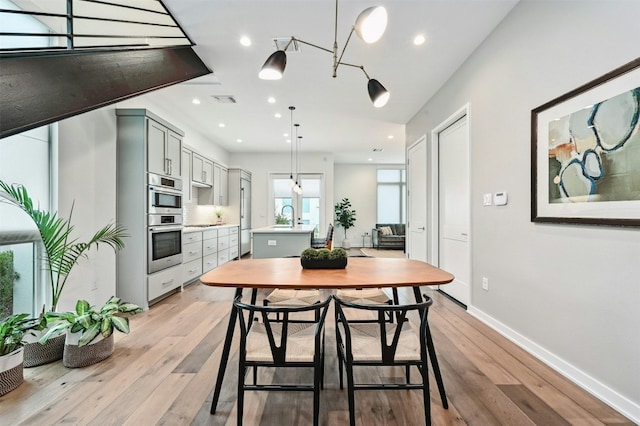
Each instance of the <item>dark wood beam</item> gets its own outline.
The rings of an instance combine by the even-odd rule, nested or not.
[[[164,48],[90,52],[58,52],[6,55],[0,58],[0,138],[19,133],[127,99],[161,88],[192,79],[212,72],[189,46]]]

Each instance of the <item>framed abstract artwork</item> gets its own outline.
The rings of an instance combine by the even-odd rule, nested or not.
[[[640,226],[640,57],[633,61],[601,77],[532,110],[531,121],[531,222],[570,223],[621,226]]]

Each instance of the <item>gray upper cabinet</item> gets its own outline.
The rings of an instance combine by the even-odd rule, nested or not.
[[[182,178],[182,169],[181,165],[182,155],[182,136],[178,134],[161,124],[151,119],[147,118],[147,131],[148,153],[147,161],[148,163],[148,171],[153,173],[178,178]]]
[[[228,193],[228,170],[220,165],[218,164],[214,164],[214,175],[213,196],[214,204],[219,205],[228,205],[227,191]]]
[[[214,166],[212,161],[199,155],[200,154],[192,153],[192,177],[191,179],[194,184],[198,184],[206,186],[212,186],[214,181]]]
[[[224,206],[228,205],[228,169],[217,163],[212,163],[212,169],[213,181],[211,187],[201,188],[198,191],[198,205],[211,205]],[[195,154],[194,152],[194,163],[195,161]]]
[[[182,170],[184,175],[183,190],[183,203],[192,203],[192,193],[193,189],[190,181],[190,177],[192,172],[192,152],[184,147],[182,153]]]

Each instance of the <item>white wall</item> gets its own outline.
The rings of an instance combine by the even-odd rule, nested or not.
[[[529,348],[634,419],[640,422],[640,331],[640,230],[610,227],[538,224],[530,223],[530,114],[532,109],[634,59],[639,54],[635,44],[640,38],[640,2],[624,1],[521,1],[501,24],[433,98],[429,100],[407,125],[406,141],[414,141],[431,130],[466,103],[470,102],[473,270],[471,311]],[[482,207],[482,194],[503,190],[509,192],[509,205],[504,207]],[[490,292],[480,290],[481,277],[489,277]]]

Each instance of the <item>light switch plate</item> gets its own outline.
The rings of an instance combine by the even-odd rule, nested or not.
[[[494,197],[495,203],[498,206],[502,206],[507,204],[508,202],[508,197],[507,192],[497,192]]]
[[[485,193],[483,196],[483,206],[488,206],[492,205],[492,194],[490,193]]]

